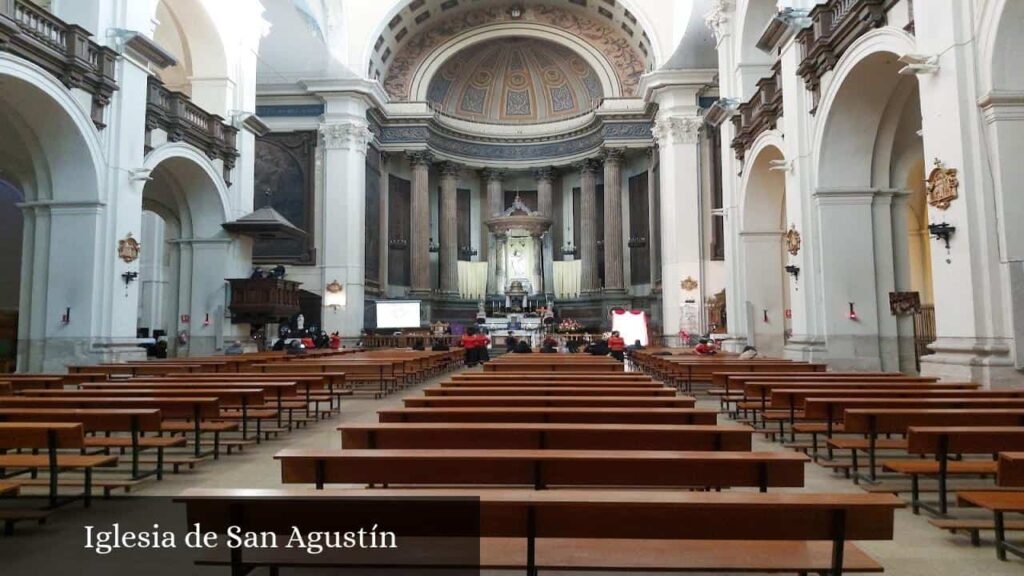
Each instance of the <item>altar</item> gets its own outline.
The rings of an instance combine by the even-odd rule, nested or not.
[[[495,235],[496,249],[493,258],[493,280],[490,293],[505,295],[508,308],[528,309],[528,298],[545,294],[544,277],[544,237],[552,223],[551,219],[541,213],[530,210],[517,195],[512,204],[507,210],[487,221],[488,229]]]

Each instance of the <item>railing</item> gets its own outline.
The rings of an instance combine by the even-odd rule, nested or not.
[[[221,159],[224,164],[223,176],[226,183],[231,184],[230,173],[234,166],[238,156],[237,145],[237,128],[225,123],[222,117],[207,112],[197,105],[185,94],[168,89],[159,79],[150,76],[148,85],[147,106],[147,132],[157,128],[164,130],[170,142],[184,142],[202,150],[211,159]]]
[[[834,68],[842,56],[854,41],[872,29],[886,25],[886,13],[898,0],[830,0],[814,7],[809,14],[812,24],[797,35],[797,40],[801,45],[803,58],[796,72],[804,79],[807,89],[813,94],[813,105],[812,114],[816,110],[820,96],[820,80],[823,75]]]
[[[736,134],[732,146],[739,161],[743,163],[746,152],[761,133],[775,128],[783,110],[783,93],[781,89],[781,67],[778,61],[773,67],[773,75],[762,79],[757,82],[758,89],[749,100],[739,106],[737,115],[732,118]]]
[[[27,0],[0,0],[0,52],[7,52],[36,64],[60,80],[70,89],[76,88],[84,90],[92,95],[91,118],[98,129],[105,128],[104,113],[112,95],[118,88],[116,81],[117,52],[90,40],[91,34],[81,27],[64,22],[43,8]]]

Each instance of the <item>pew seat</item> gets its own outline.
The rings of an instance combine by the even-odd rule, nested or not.
[[[1024,491],[1006,492],[967,491],[957,493],[958,501],[961,506],[975,506],[993,512],[997,557],[1001,560],[1006,561],[1008,552],[1024,558],[1024,547],[1008,542],[1005,535],[1006,527],[1006,522],[1004,517],[1006,513],[1024,513]]]
[[[994,531],[996,528],[994,520],[978,519],[938,518],[929,519],[929,523],[933,526],[940,529],[948,531],[953,534],[960,532],[965,532],[969,535],[972,546],[980,546],[980,532],[985,531]],[[1024,520],[1017,520],[1013,521],[1004,521],[1004,531],[1024,531]]]

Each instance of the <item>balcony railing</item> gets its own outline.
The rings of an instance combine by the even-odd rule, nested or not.
[[[91,118],[99,129],[105,128],[104,111],[112,95],[118,88],[116,81],[116,69],[117,55],[115,51],[90,40],[91,34],[81,27],[64,22],[43,8],[27,0],[0,0],[0,52],[7,52],[29,61],[45,70],[60,80],[70,89],[76,88],[84,90],[92,96]]]
[[[814,7],[809,14],[812,24],[797,35],[797,40],[801,45],[803,58],[797,70],[798,74],[804,79],[807,89],[812,93],[814,102],[812,112],[816,111],[820,94],[820,81],[823,75],[833,69],[847,49],[860,37],[871,30],[884,26],[886,22],[886,13],[898,0],[830,0]]]
[[[148,132],[158,128],[166,132],[168,140],[172,142],[185,142],[201,150],[212,160],[221,159],[224,165],[223,176],[226,183],[231,185],[230,172],[234,167],[238,156],[237,145],[238,129],[224,122],[222,117],[207,112],[198,106],[185,94],[168,89],[159,79],[150,76],[148,86],[146,126],[148,143]]]
[[[748,101],[740,105],[736,114],[732,119],[735,129],[736,135],[732,143],[732,147],[739,161],[743,162],[747,151],[759,135],[768,130],[775,129],[783,111],[783,95],[781,87],[781,65],[777,62],[773,67],[773,75],[762,79],[757,82],[758,89]]]

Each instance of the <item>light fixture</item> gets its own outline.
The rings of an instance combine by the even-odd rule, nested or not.
[[[336,311],[340,308],[345,307],[347,303],[347,296],[342,285],[336,280],[326,286],[324,298],[324,306],[332,308]]]
[[[785,271],[793,277],[794,281],[798,281],[798,279],[800,272],[800,267],[792,264],[785,266]]]
[[[938,57],[918,54],[905,54],[897,60],[907,66],[901,69],[897,72],[901,75],[935,74],[939,69]]]
[[[928,229],[931,236],[938,240],[943,241],[948,252],[950,248],[950,239],[956,231],[956,227],[944,222],[942,223],[932,223],[928,225]]]
[[[520,5],[515,5],[510,7],[508,11],[509,16],[513,19],[518,20],[522,18],[524,14],[524,8]]]
[[[575,256],[579,253],[577,249],[571,242],[567,242],[561,249],[562,254],[565,256]]]
[[[729,98],[720,98],[708,108],[704,115],[705,122],[713,127],[717,127],[736,114],[740,103],[738,100]]]
[[[855,305],[853,302],[849,302],[849,308],[848,317],[851,321],[855,321],[860,320],[855,309]]]
[[[638,249],[647,248],[648,244],[647,238],[641,236],[639,237],[630,237],[628,241],[628,247],[632,249]]]

